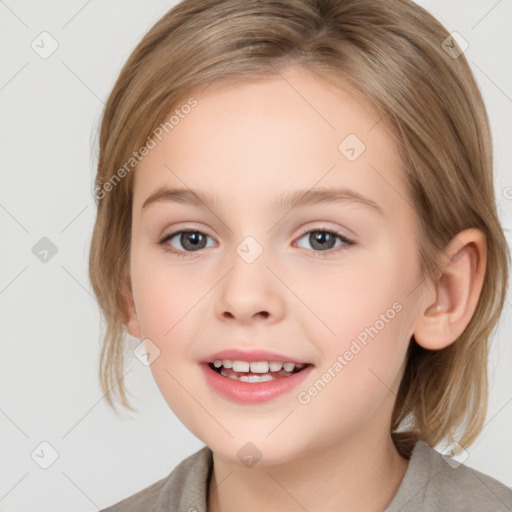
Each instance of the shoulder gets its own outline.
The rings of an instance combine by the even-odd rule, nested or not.
[[[205,446],[185,459],[176,466],[168,476],[113,505],[99,512],[161,512],[175,510],[195,510],[201,512],[206,510],[206,498],[212,464],[212,453],[209,447]]]
[[[512,490],[502,483],[491,477],[443,455],[421,440],[416,443],[411,456],[408,469],[395,497],[386,512],[395,512],[395,510],[422,512],[432,512],[442,510],[448,510],[452,512],[463,511],[494,512],[512,512]]]

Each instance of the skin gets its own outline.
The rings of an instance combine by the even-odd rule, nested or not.
[[[446,248],[444,272],[437,282],[420,280],[416,241],[417,219],[401,176],[403,171],[393,137],[372,110],[347,87],[337,87],[302,68],[291,66],[275,77],[236,83],[215,83],[194,96],[199,104],[140,163],[135,176],[132,217],[130,270],[133,299],[127,306],[127,328],[133,336],[150,340],[161,352],[151,365],[153,376],[167,403],[187,428],[213,450],[214,468],[208,495],[208,512],[261,511],[261,496],[267,510],[383,511],[392,500],[408,468],[408,461],[398,454],[390,437],[391,413],[405,363],[405,354],[412,335],[425,348],[440,349],[452,343],[467,326],[476,306],[485,270],[486,248],[484,235],[477,229],[463,230]],[[232,347],[272,349],[315,364],[312,374],[300,387],[266,403],[249,405],[229,401],[208,387],[197,361],[214,352]],[[290,190],[347,186],[380,204],[384,216],[356,202],[333,203],[279,210],[277,200]],[[357,335],[372,325],[397,302],[402,308],[308,404],[298,403],[297,392],[309,389],[350,346]],[[142,210],[143,201],[161,185],[217,193],[220,202],[212,209],[184,203],[158,202]],[[184,253],[183,257],[165,251],[159,240],[178,229],[193,229],[207,236],[204,248],[194,252],[178,234],[166,245]],[[355,133],[367,148],[355,161],[349,161],[337,148],[346,135]],[[334,229],[355,243],[347,246],[340,238],[323,250],[308,235],[324,228]],[[246,236],[255,238],[264,252],[250,265],[235,250]],[[261,451],[261,459],[252,467],[245,466],[236,453],[249,441]]]

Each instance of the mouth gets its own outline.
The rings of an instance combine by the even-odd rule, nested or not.
[[[288,396],[295,389],[309,379],[316,366],[303,360],[294,360],[293,356],[262,350],[243,351],[236,349],[230,349],[211,355],[199,363],[209,388],[224,398],[231,401],[250,405],[257,404]]]
[[[266,382],[280,379],[284,379],[301,372],[313,365],[308,363],[301,363],[270,361],[257,361],[253,362],[224,360],[216,360],[207,364],[209,368],[220,376],[237,381],[253,383]]]

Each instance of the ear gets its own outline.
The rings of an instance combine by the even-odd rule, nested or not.
[[[139,339],[143,338],[140,324],[138,318],[131,288],[131,286],[124,281],[125,284],[122,286],[124,303],[124,313],[126,330],[134,337]]]
[[[432,297],[422,305],[422,314],[418,319],[413,333],[415,341],[424,348],[432,350],[438,350],[446,347],[455,341],[463,332],[469,323],[474,313],[482,289],[486,266],[487,256],[487,246],[485,234],[480,229],[472,228],[461,232],[453,238],[445,248],[442,258],[442,271],[440,276],[434,284],[435,290],[435,299],[432,303]]]

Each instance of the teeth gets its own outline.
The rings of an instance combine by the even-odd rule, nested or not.
[[[267,374],[268,375],[256,375],[240,376],[240,380],[246,382],[262,382],[271,380],[275,380],[272,376]]]
[[[270,367],[270,371],[279,371],[282,369],[283,365],[283,363],[279,362],[270,362],[269,367]]]
[[[269,363],[265,361],[261,362],[251,362],[250,365],[250,369],[251,373],[267,373],[269,369]]]
[[[243,361],[237,361],[235,360],[232,367],[233,371],[240,372],[249,372],[250,364],[249,362]]]
[[[233,380],[248,382],[262,382],[266,381],[275,380],[276,378],[269,374],[259,375],[230,375],[222,368],[220,372],[221,376],[227,377]],[[291,374],[287,374],[283,376],[288,376]]]
[[[247,362],[248,361],[229,360],[215,360],[213,364],[215,368],[231,368],[236,372],[247,373],[247,372],[264,374],[269,372],[277,372],[284,368],[284,371],[291,372],[296,368],[300,370],[307,365],[301,364],[296,364],[292,362],[281,362],[273,361],[269,362],[265,361]]]

